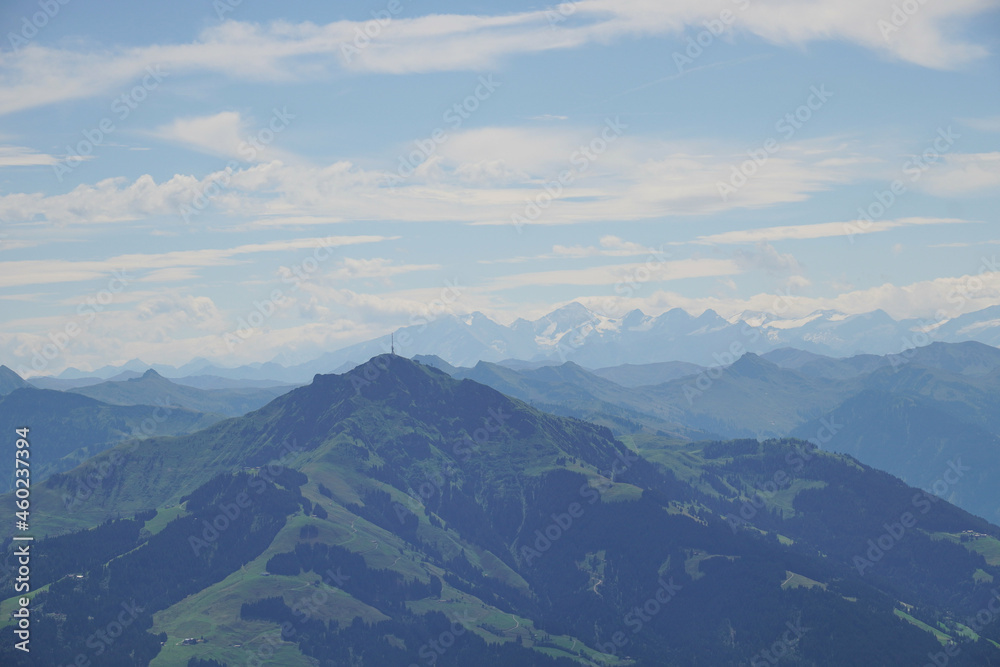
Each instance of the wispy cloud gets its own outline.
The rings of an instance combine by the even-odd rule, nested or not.
[[[537,255],[508,258],[493,260],[479,260],[483,264],[522,263],[532,261],[555,259],[579,259],[595,257],[622,257],[648,255],[664,258],[668,257],[670,253],[660,248],[652,248],[638,243],[625,241],[615,235],[607,235],[600,238],[599,246],[586,246],[578,245],[572,246],[554,245],[551,252]]]
[[[934,167],[926,173],[920,184],[922,188],[934,195],[942,197],[958,197],[985,193],[994,194],[1000,186],[1000,152],[972,154],[950,154],[943,157],[943,164]]]
[[[241,113],[236,111],[225,111],[211,115],[179,118],[154,130],[151,135],[166,141],[178,143],[207,154],[249,162],[266,162],[271,160],[280,159],[285,161],[294,160],[294,156],[275,147],[258,141],[252,144],[247,141],[256,131],[253,120],[243,117]]]
[[[650,276],[649,280],[656,282],[694,278],[722,276],[738,274],[744,271],[736,261],[727,259],[681,259],[681,260],[650,263],[634,263],[614,264],[578,269],[558,270],[512,274],[496,278],[483,289],[492,291],[538,286],[573,285],[577,286],[612,285],[628,280],[640,270]]]
[[[1000,133],[1000,115],[994,116],[975,118],[969,118],[961,119],[962,123],[977,130],[985,132],[993,132]]]
[[[53,165],[59,162],[59,158],[48,154],[38,152],[30,148],[10,145],[0,145],[0,167],[35,166],[48,166]]]
[[[455,133],[422,172],[395,189],[386,186],[392,169],[363,168],[350,159],[319,166],[274,160],[199,177],[180,173],[158,184],[149,174],[130,182],[122,177],[81,185],[63,194],[21,193],[0,196],[0,222],[45,222],[93,226],[169,215],[181,222],[179,210],[222,179],[228,186],[210,202],[214,212],[231,219],[238,228],[298,226],[321,220],[453,221],[479,225],[510,225],[513,215],[524,210],[525,201],[547,196],[544,188],[581,156],[578,150],[594,136],[594,128],[574,127],[545,132],[535,128],[489,127]],[[733,160],[741,157],[740,149],[672,142],[639,136],[624,136],[576,177],[531,224],[556,225],[595,221],[661,219],[667,210],[674,215],[703,215],[743,208],[759,208],[806,200],[811,194],[857,179],[870,171],[870,160],[857,155],[858,146],[841,141],[820,139],[783,146],[781,156],[773,156],[741,191],[724,202],[718,195],[718,182],[729,178]],[[187,132],[192,141],[202,134]]]
[[[952,224],[972,224],[976,222],[954,218],[931,218],[913,217],[867,223],[859,226],[853,221],[821,223],[772,227],[732,231],[698,237],[690,243],[707,245],[716,244],[753,244],[795,239],[800,240],[825,238],[861,234],[871,234],[909,226]]]
[[[650,0],[580,0],[571,21],[552,27],[544,10],[497,15],[433,15],[392,21],[356,56],[347,57],[343,47],[351,44],[364,22],[339,21],[327,24],[276,22],[264,25],[231,21],[204,30],[194,42],[92,51],[57,49],[31,43],[16,53],[0,52],[0,85],[7,91],[0,102],[0,114],[107,93],[141,76],[145,67],[156,63],[171,73],[217,72],[233,78],[255,81],[298,81],[325,76],[336,70],[379,72],[396,74],[444,71],[484,71],[515,55],[576,48],[638,36],[681,34],[687,25],[701,27],[703,21],[716,18],[723,9],[732,9],[732,3],[724,0],[679,0],[667,3]],[[757,0],[738,13],[735,28],[775,44],[802,45],[817,41],[844,40],[914,64],[935,68],[951,68],[986,54],[986,48],[963,39],[952,27],[958,18],[967,20],[996,6],[989,0],[961,0],[924,4],[903,29],[884,34],[878,20],[889,20],[894,6],[889,0],[814,0],[791,3],[784,0]]]
[[[161,279],[177,280],[191,278],[191,268],[238,264],[242,256],[268,252],[315,249],[322,246],[337,247],[391,240],[397,237],[373,236],[340,236],[320,238],[309,238],[245,245],[222,249],[187,250],[153,254],[127,254],[96,261],[44,260],[25,260],[5,262],[5,270],[0,276],[0,287],[4,287],[85,281],[108,276],[116,271],[144,273],[148,271],[158,272]]]

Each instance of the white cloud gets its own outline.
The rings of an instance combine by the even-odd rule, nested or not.
[[[436,264],[407,264],[401,265],[395,264],[392,260],[385,258],[359,259],[354,258],[345,258],[339,262],[337,268],[327,273],[328,278],[336,280],[346,280],[372,278],[386,280],[394,276],[418,271],[437,270],[443,268]]]
[[[599,246],[572,246],[554,245],[551,252],[532,256],[525,256],[495,260],[479,260],[483,264],[510,263],[521,263],[529,261],[553,259],[579,259],[602,256],[615,257],[622,257],[646,255],[655,258],[669,259],[670,252],[663,249],[652,248],[633,242],[625,241],[615,235],[604,235],[599,242]]]
[[[963,123],[977,130],[985,132],[993,132],[1000,133],[1000,115],[997,116],[961,119]]]
[[[146,174],[131,182],[121,177],[79,186],[64,194],[18,193],[0,196],[0,222],[111,223],[168,215],[182,225],[181,211],[215,190],[205,209],[239,221],[239,228],[305,224],[320,219],[352,220],[447,221],[484,225],[511,225],[515,214],[525,215],[526,200],[545,201],[544,211],[528,219],[529,224],[567,224],[592,221],[661,219],[666,215],[705,215],[740,208],[757,208],[802,200],[837,183],[853,181],[869,167],[855,158],[855,148],[842,142],[817,140],[782,147],[783,158],[773,157],[737,195],[723,202],[716,185],[729,177],[732,157],[739,152],[623,135],[582,169],[580,147],[602,131],[600,127],[550,132],[544,140],[535,129],[494,128],[454,134],[432,168],[390,189],[387,184],[394,172],[362,168],[347,159],[322,167],[273,161],[227,172],[220,171],[201,178],[179,174],[159,184]],[[546,189],[568,170],[574,174],[553,200]],[[833,165],[830,157],[845,157]],[[204,211],[196,220],[209,220]]]
[[[769,273],[798,273],[803,269],[797,259],[790,253],[781,254],[771,245],[764,241],[759,241],[753,250],[737,250],[734,256],[735,262],[745,270],[763,270]]]
[[[58,163],[60,158],[44,153],[39,153],[30,148],[10,145],[0,145],[0,167],[37,166],[50,166]]]
[[[955,218],[928,218],[915,217],[892,220],[858,223],[858,221],[851,221],[782,226],[744,230],[737,230],[699,237],[690,243],[701,244],[746,244],[795,239],[801,240],[876,233],[909,226],[952,224],[970,224],[974,222]]]
[[[943,164],[933,166],[924,173],[920,184],[923,189],[936,196],[945,197],[957,197],[983,193],[994,194],[1000,186],[1000,152],[972,154],[951,154],[943,156]]]
[[[598,44],[645,35],[679,35],[687,26],[701,31],[705,20],[717,19],[723,8],[735,12],[737,29],[776,44],[804,45],[815,41],[844,40],[921,66],[947,69],[987,54],[985,48],[962,39],[952,28],[957,19],[967,20],[996,6],[991,0],[959,0],[924,4],[900,29],[884,36],[878,20],[892,18],[892,0],[756,0],[741,11],[730,0],[582,0],[574,4],[573,19],[553,26],[544,10],[488,16],[440,15],[394,19],[361,51],[348,57],[344,54],[366,22],[339,21],[324,25],[282,22],[260,25],[229,20],[204,30],[194,42],[84,52],[52,48],[33,43],[16,52],[0,52],[0,86],[7,92],[0,100],[0,114],[107,93],[141,80],[146,66],[159,65],[168,77],[193,72],[216,72],[243,80],[291,81],[320,78],[337,69],[366,72],[400,73],[492,69],[509,56]]]
[[[975,242],[954,242],[935,244],[928,246],[931,248],[953,248],[976,247],[983,245],[1000,245],[1000,239],[992,239],[988,240]]]
[[[242,137],[245,131],[245,123],[239,112],[227,111],[210,116],[192,117],[175,119],[171,124],[159,127],[153,134],[159,138],[182,143],[207,153],[226,157],[241,157],[239,148],[244,141]]]
[[[578,269],[543,271],[508,275],[496,278],[484,289],[494,291],[537,286],[570,285],[582,286],[603,285],[614,285],[631,280],[658,282],[703,277],[724,276],[742,273],[743,269],[735,261],[726,259],[683,259],[671,261],[652,260],[647,262],[607,265]]]
[[[156,254],[127,254],[96,261],[46,260],[25,260],[4,262],[5,271],[0,276],[0,287],[6,287],[83,281],[107,277],[120,270],[129,274],[125,280],[131,280],[138,273],[153,270],[172,271],[160,274],[171,280],[186,279],[192,276],[191,272],[181,273],[179,269],[238,264],[241,256],[258,253],[297,250],[310,250],[324,247],[338,247],[389,240],[394,237],[374,236],[333,236],[322,238],[309,238],[245,245],[224,249],[185,250]]]
[[[178,118],[171,123],[158,128],[150,134],[161,139],[182,144],[200,152],[248,162],[267,162],[272,160],[295,161],[295,156],[259,139],[257,135],[265,126],[257,127],[257,122],[253,119],[246,119],[237,111],[224,111],[213,115]],[[285,126],[278,124],[273,126],[283,131]],[[275,136],[275,132],[268,128],[271,137]]]

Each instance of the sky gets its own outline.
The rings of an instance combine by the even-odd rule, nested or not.
[[[481,312],[502,323],[539,317],[574,300],[612,318],[636,307],[653,316],[679,306],[695,315],[712,308],[727,319],[756,310],[800,318],[822,308],[851,314],[883,309],[896,319],[956,316],[1000,303],[1000,56],[1000,3],[995,0],[585,0],[560,4],[386,0],[344,3],[182,0],[160,3],[7,0],[0,9],[0,363],[41,375],[141,360],[179,365],[203,356],[226,366],[277,359],[296,363],[388,332],[418,319]]]

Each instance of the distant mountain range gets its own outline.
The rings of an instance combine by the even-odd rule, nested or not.
[[[574,363],[534,367],[480,362],[471,368],[453,366],[436,357],[418,357],[422,362],[442,369],[457,378],[475,380],[544,410],[601,424],[620,435],[653,432],[680,442],[714,438],[767,438],[793,436],[818,442],[824,449],[851,454],[866,464],[888,471],[913,485],[930,490],[953,461],[974,462],[975,468],[963,477],[962,484],[948,487],[948,498],[965,509],[1000,523],[1000,497],[994,480],[1000,479],[1000,349],[972,341],[958,344],[935,343],[904,354],[836,359],[785,347],[760,356],[749,352],[727,367],[678,366],[670,364],[632,365],[590,371]],[[608,375],[618,378],[622,385],[606,379]],[[678,378],[676,373],[696,371]]]
[[[105,381],[63,391],[37,388],[5,366],[0,366],[0,427],[6,432],[28,425],[44,445],[33,452],[32,479],[39,483],[52,474],[67,470],[125,440],[194,432],[228,417],[237,416],[261,407],[294,387],[288,386],[261,388],[201,389],[172,382],[150,369],[141,375],[129,370],[116,376],[130,378]],[[13,459],[1,459],[0,464],[0,492],[9,489],[13,483]],[[80,380],[55,380],[72,384]]]
[[[479,361],[500,362],[511,358],[529,363],[562,363],[569,360],[589,369],[681,361],[704,366],[727,365],[747,351],[761,355],[784,347],[830,357],[897,354],[933,342],[977,341],[992,346],[1000,345],[1000,305],[947,320],[928,333],[921,332],[933,323],[920,320],[895,320],[881,310],[855,316],[824,310],[803,318],[787,319],[750,311],[728,320],[709,310],[696,317],[676,308],[652,318],[637,309],[617,318],[604,317],[574,302],[533,321],[518,319],[507,327],[478,312],[465,316],[443,315],[426,324],[404,327],[394,332],[396,351],[404,356],[434,355],[455,366],[472,366]],[[314,375],[342,371],[390,349],[388,336],[329,352],[309,362],[288,366],[273,362],[252,364],[235,368],[222,368],[205,359],[196,359],[178,368],[134,360],[120,366],[108,366],[89,373],[70,368],[59,375],[59,379],[109,378],[126,371],[142,373],[151,368],[167,378],[208,375],[223,378],[295,384],[309,382]]]
[[[111,405],[89,397],[66,392],[29,387],[17,389],[0,398],[0,432],[13,434],[16,429],[28,426],[33,437],[39,445],[31,450],[31,480],[40,483],[50,474],[69,469],[123,441],[159,435],[171,435],[196,431],[222,420],[222,415],[205,413],[162,401],[152,401],[147,405]],[[0,458],[0,491],[6,491],[14,486],[14,459],[12,455]]]
[[[107,382],[70,389],[70,392],[94,398],[113,405],[153,405],[165,402],[184,408],[223,415],[228,417],[241,415],[261,407],[294,387],[285,385],[266,388],[228,388],[202,389],[173,382],[161,376],[154,370],[149,370],[140,376],[124,380]]]

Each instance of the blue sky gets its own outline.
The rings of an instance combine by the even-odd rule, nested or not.
[[[537,317],[575,299],[600,312],[613,296],[616,312],[637,307],[654,316],[673,307],[734,317],[744,311],[771,310],[781,294],[788,318],[827,308],[855,314],[882,308],[895,318],[953,316],[1000,303],[1000,276],[992,262],[1000,243],[1000,4],[994,1],[750,0],[587,0],[559,5],[393,1],[352,3],[349,9],[327,3],[179,2],[164,4],[6,1],[0,12],[0,362],[22,367],[46,345],[59,347],[39,372],[94,368],[131,359],[179,364],[202,355],[226,364],[306,358],[390,331],[428,314],[482,312],[502,322]],[[231,334],[254,314],[254,335],[234,347]]]

